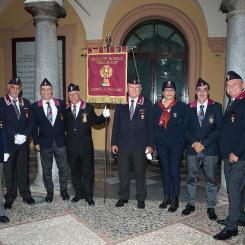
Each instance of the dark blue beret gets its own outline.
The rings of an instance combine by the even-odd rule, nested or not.
[[[199,87],[207,85],[208,89],[210,89],[210,87],[209,83],[201,78],[199,78],[196,84],[196,89]]]
[[[19,85],[17,86],[22,86],[22,83],[19,77],[15,77],[11,79],[8,83],[8,84]]]
[[[228,71],[226,75],[226,81],[237,79],[241,79],[242,80],[241,76],[235,72],[233,71]]]
[[[167,88],[171,88],[175,90],[176,92],[176,86],[174,81],[165,81],[162,86],[162,91],[163,91]]]
[[[139,79],[135,78],[131,79],[129,79],[128,82],[128,84],[141,84]]]
[[[40,85],[40,87],[45,86],[51,86],[52,88],[52,85],[47,78],[44,78],[44,79]]]
[[[68,92],[76,91],[80,91],[79,86],[72,83],[71,82],[68,86]]]

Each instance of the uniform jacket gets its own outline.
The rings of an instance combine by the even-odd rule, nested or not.
[[[152,106],[151,102],[142,96],[139,96],[135,109],[132,120],[130,120],[129,111],[129,104],[121,104],[116,106],[112,134],[112,139],[111,144],[117,146],[122,149],[142,149],[148,146],[153,146],[153,121]]]
[[[4,161],[4,153],[8,153],[7,145],[7,141],[6,136],[5,127],[3,119],[2,120],[3,116],[2,107],[0,109],[0,163],[3,163]]]
[[[33,139],[34,145],[35,145],[39,144],[41,148],[43,148],[48,149],[52,147],[54,140],[58,147],[63,147],[65,144],[65,105],[63,101],[58,99],[53,98],[56,106],[57,108],[57,115],[53,126],[51,124],[47,118],[43,109],[42,102],[42,100],[39,100],[39,101],[32,104],[32,108],[35,124],[33,132]]]
[[[159,121],[162,114],[162,110],[158,104],[157,102],[153,107],[154,129],[154,143],[155,145],[164,144],[171,146],[178,146],[183,147],[185,143],[184,130],[184,118],[186,106],[184,103],[177,101],[175,105],[171,108],[170,113],[170,117],[168,122],[167,129],[165,129],[162,124],[162,126],[159,125]]]
[[[200,126],[197,114],[197,102],[196,100],[190,103],[187,108],[185,118],[185,122],[186,134],[185,134],[187,142],[187,154],[191,155],[195,155],[196,153],[191,146],[194,142],[198,141],[202,143],[205,148],[203,151],[204,154],[208,156],[214,156],[218,155],[218,143],[219,131],[222,121],[222,109],[221,104],[217,103],[210,99],[209,98],[204,120],[202,127]]]
[[[22,147],[26,147],[28,140],[24,144],[20,145],[18,145],[14,144],[14,138],[16,134],[22,134],[28,137],[31,135],[34,125],[33,117],[32,112],[30,108],[30,103],[28,100],[21,97],[18,97],[20,108],[20,112],[21,114],[19,120],[17,117],[16,113],[9,95],[4,96],[6,97],[0,98],[0,107],[2,108],[3,112],[3,118],[5,125],[6,134],[7,140],[7,145],[10,152],[10,153],[16,149],[17,148]]]
[[[100,124],[106,121],[103,115],[99,116],[96,115],[94,111],[94,107],[92,105],[81,100],[79,111],[76,118],[73,115],[71,109],[71,105],[69,104],[66,109],[66,122],[67,144],[67,153],[70,154],[78,154],[85,149],[89,150],[88,151],[92,150],[93,152],[93,147],[92,134],[91,129],[94,124]]]
[[[231,152],[238,156],[239,160],[245,160],[245,92],[242,92],[240,96],[234,100],[234,101],[228,111],[225,112],[223,117],[223,121],[220,132],[220,141],[219,139],[221,155],[223,159],[228,159]]]

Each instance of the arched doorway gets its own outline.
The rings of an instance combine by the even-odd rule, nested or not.
[[[123,44],[131,47],[135,47],[134,51],[139,74],[143,90],[142,93],[154,103],[160,99],[162,94],[161,89],[163,81],[174,80],[177,87],[177,99],[183,101],[187,102],[188,98],[187,79],[188,55],[188,47],[185,39],[179,29],[169,22],[158,19],[150,19],[142,22],[133,27],[128,33],[124,39]],[[128,80],[136,76],[135,66],[132,53],[129,53],[128,66]]]

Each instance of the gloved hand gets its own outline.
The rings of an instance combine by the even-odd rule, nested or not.
[[[152,160],[152,154],[149,152],[148,152],[147,148],[145,152],[147,160]]]
[[[26,136],[25,135],[17,134],[16,136],[15,134],[15,139],[14,143],[20,145],[24,143],[25,143],[26,139]]]
[[[108,108],[106,106],[103,111],[103,115],[105,118],[109,118],[110,116],[110,112]]]
[[[4,162],[7,162],[10,155],[9,153],[4,153]]]

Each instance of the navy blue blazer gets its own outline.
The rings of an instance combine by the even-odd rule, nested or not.
[[[223,159],[228,159],[230,153],[234,153],[239,159],[240,160],[244,161],[245,159],[245,92],[243,92],[239,98],[235,99],[228,111],[226,111],[223,117],[223,122],[221,126],[220,133],[220,141],[219,139],[221,155]]]
[[[34,123],[31,109],[30,108],[30,103],[28,100],[21,97],[18,97],[20,108],[20,110],[21,114],[19,119],[18,119],[10,98],[7,94],[5,97],[0,98],[0,107],[2,107],[3,113],[3,119],[5,123],[6,134],[7,140],[7,145],[10,152],[14,151],[17,148],[25,147],[28,142],[28,139],[25,144],[19,145],[14,144],[14,136],[17,134],[22,134],[28,137],[31,135],[34,125]]]
[[[113,124],[111,145],[115,145],[122,149],[130,150],[131,149],[138,149],[142,150],[148,146],[153,146],[153,126],[152,107],[152,103],[141,95],[138,99],[132,120],[130,120],[129,111],[129,104],[124,104],[116,105]]]
[[[39,101],[32,104],[32,110],[34,118],[35,124],[34,123],[33,137],[33,141],[34,145],[35,145],[39,144],[41,148],[48,149],[52,147],[54,140],[58,147],[63,147],[65,144],[65,105],[63,101],[58,99],[54,99],[54,101],[57,108],[57,116],[55,120],[53,127],[47,118],[43,109],[42,102],[42,100],[39,100]]]
[[[167,129],[164,128],[164,126],[160,126],[159,123],[160,118],[162,114],[162,110],[158,103],[156,103],[153,107],[154,129],[154,144],[157,145],[161,145],[163,144],[171,146],[177,146],[184,147],[185,142],[184,131],[184,117],[186,108],[186,104],[182,102],[177,101],[177,103],[171,108],[170,113],[170,117],[168,122]]]
[[[8,153],[7,142],[6,136],[5,127],[3,119],[3,114],[2,107],[0,107],[0,163],[3,163],[4,161],[4,153]]]
[[[93,151],[92,130],[91,130],[93,125],[96,124],[100,124],[106,121],[103,115],[97,116],[94,111],[94,107],[92,105],[81,100],[81,104],[76,118],[73,116],[70,105],[67,106],[66,111],[66,122],[67,144],[67,153],[70,154],[78,154],[82,152],[80,151],[87,150],[88,153]]]
[[[205,148],[203,151],[204,154],[208,156],[217,156],[219,153],[218,148],[218,144],[219,132],[222,121],[222,108],[221,104],[213,101],[209,98],[204,120],[202,127],[200,126],[197,114],[197,102],[196,100],[190,103],[187,108],[185,116],[185,135],[187,142],[187,155],[195,155],[196,153],[191,146],[194,142],[198,141],[202,143]]]

